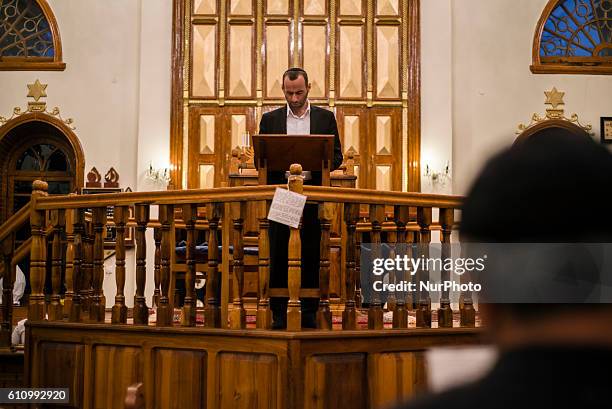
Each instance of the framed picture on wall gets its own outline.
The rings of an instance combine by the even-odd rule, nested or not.
[[[612,117],[601,117],[601,142],[604,143],[612,143]]]

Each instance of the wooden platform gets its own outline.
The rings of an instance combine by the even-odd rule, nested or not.
[[[480,343],[480,329],[421,329],[366,331],[307,331],[297,332],[138,326],[39,322],[27,324],[26,351],[26,384],[35,387],[70,387],[71,408],[123,408],[123,401],[127,387],[135,382],[144,382],[147,408],[273,408],[284,409],[335,408],[342,409],[377,408],[414,395],[425,389],[426,379],[423,351],[432,346]]]

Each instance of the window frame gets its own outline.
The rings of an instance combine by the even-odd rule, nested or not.
[[[65,71],[66,65],[62,59],[62,43],[58,25],[55,17],[49,5],[46,0],[34,0],[42,10],[50,28],[53,41],[54,53],[54,57],[18,57],[0,56],[0,71]]]
[[[541,15],[536,27],[532,47],[532,64],[530,67],[531,72],[535,74],[565,74],[608,75],[612,74],[612,59],[600,57],[583,57],[584,62],[580,62],[578,58],[573,59],[573,66],[567,63],[563,63],[563,57],[542,57],[540,54],[540,46],[544,27],[551,14],[561,2],[566,0],[549,0]],[[577,62],[584,65],[575,65]],[[554,63],[557,59],[560,63]],[[603,65],[592,65],[598,63]]]

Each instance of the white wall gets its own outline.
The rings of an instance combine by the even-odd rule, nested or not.
[[[566,75],[534,75],[530,71],[533,35],[538,20],[548,0],[453,0],[452,5],[452,34],[453,76],[452,81],[454,193],[465,194],[473,178],[489,156],[496,151],[512,143],[519,123],[528,123],[533,113],[545,114],[544,93],[556,85],[558,90],[565,92],[566,116],[577,113],[583,123],[591,123],[599,140],[599,116],[609,116],[612,111],[612,81],[610,76]],[[437,25],[439,21],[428,21],[423,23]],[[423,89],[425,96],[430,90]]]

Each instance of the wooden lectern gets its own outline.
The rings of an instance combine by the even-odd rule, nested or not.
[[[259,173],[259,185],[267,185],[268,172],[285,172],[289,170],[291,164],[296,163],[301,164],[304,171],[321,172],[322,178],[322,186],[330,186],[330,174],[333,161],[334,145],[334,135],[293,135],[274,134],[270,135],[253,135],[254,161]]]

